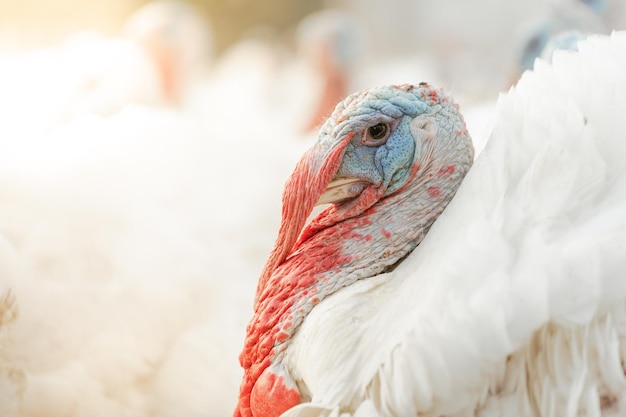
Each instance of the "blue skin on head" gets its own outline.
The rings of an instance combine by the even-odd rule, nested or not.
[[[409,127],[412,117],[403,116],[385,143],[379,146],[370,146],[363,144],[363,135],[356,135],[347,146],[342,162],[335,177],[354,177],[362,179],[377,186],[387,188],[386,195],[402,187],[408,178],[408,173],[414,160],[416,144]],[[375,121],[372,125],[378,124]]]
[[[411,132],[410,123],[416,116],[433,113],[437,110],[424,101],[423,90],[418,87],[411,87],[409,91],[394,87],[384,87],[353,95],[343,103],[345,107],[339,107],[323,127],[320,136],[319,145],[330,148],[334,143],[342,141],[346,134],[355,133],[346,147],[342,162],[334,178],[357,178],[385,190],[384,195],[388,195],[405,185],[412,165],[416,157],[416,142]],[[378,146],[364,144],[364,138],[369,128],[380,123],[386,124],[390,132],[386,141]]]

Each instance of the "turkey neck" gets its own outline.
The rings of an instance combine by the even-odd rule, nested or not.
[[[312,221],[302,233],[300,240],[290,255],[273,272],[259,292],[259,296],[254,315],[248,327],[248,333],[241,359],[243,367],[259,375],[265,367],[281,359],[291,339],[308,313],[325,298],[358,280],[378,275],[392,268],[421,242],[431,225],[444,209],[453,196],[464,174],[456,170],[454,165],[436,166],[432,164],[422,167],[417,166],[411,174],[413,181],[393,194],[380,200],[373,206],[354,217],[341,219],[342,205],[331,206]]]

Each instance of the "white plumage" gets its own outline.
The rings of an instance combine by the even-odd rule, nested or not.
[[[206,128],[187,113],[170,109],[128,106],[111,116],[84,115],[60,126],[17,137],[14,130],[0,136],[0,295],[9,288],[15,299],[17,318],[9,323],[0,306],[0,413],[3,417],[120,416],[221,416],[230,413],[236,401],[240,373],[236,357],[252,298],[256,275],[269,248],[278,217],[280,186],[275,177],[285,177],[300,151],[289,152],[286,131],[262,129],[254,136],[236,125],[207,122]]]
[[[344,416],[618,416],[626,412],[626,380],[623,367],[626,351],[626,282],[623,278],[626,265],[626,119],[622,116],[626,110],[626,32],[617,32],[608,37],[599,35],[579,44],[579,53],[556,52],[552,66],[539,61],[498,104],[495,125],[487,145],[454,198],[417,249],[395,271],[360,281],[334,294],[313,309],[295,335],[284,362],[307,385],[313,399],[285,413],[283,417]]]

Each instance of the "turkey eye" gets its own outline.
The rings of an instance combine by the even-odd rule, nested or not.
[[[368,133],[371,138],[375,140],[379,140],[383,138],[385,135],[387,131],[387,127],[385,124],[379,123],[379,124],[372,126],[368,128]]]
[[[366,136],[364,139],[364,144],[376,146],[381,145],[385,142],[389,131],[389,125],[384,123],[378,123],[378,124],[371,126],[367,129]]]

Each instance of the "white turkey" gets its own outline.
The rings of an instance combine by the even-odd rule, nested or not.
[[[517,53],[517,69],[519,73],[513,76],[515,82],[523,70],[532,69],[535,59],[545,54],[549,54],[549,50],[560,49],[575,49],[575,43],[587,34],[602,34],[609,33],[604,23],[593,9],[576,0],[566,0],[553,3],[546,13],[532,17],[518,25],[515,31],[516,35],[515,49]],[[580,34],[575,37],[571,34]]]
[[[156,0],[145,4],[131,15],[125,23],[124,28],[125,36],[141,45],[147,52],[158,69],[161,89],[167,102],[173,104],[181,104],[188,94],[195,81],[204,78],[209,67],[213,51],[211,27],[208,22],[192,4],[179,0]]]
[[[206,118],[208,130],[189,114],[177,109],[130,105],[109,116],[85,115],[46,129],[25,125],[19,130],[0,129],[0,292],[11,290],[17,317],[9,324],[12,314],[0,315],[0,412],[3,417],[122,416],[226,416],[235,404],[241,373],[236,357],[253,297],[256,273],[261,268],[279,218],[280,181],[275,178],[285,178],[303,146],[279,129],[260,128],[253,136],[239,125],[223,125]],[[299,150],[289,151],[290,143]]]
[[[16,135],[24,136],[24,129],[39,132],[52,126],[66,123],[77,117],[96,115],[107,116],[120,111],[127,105],[145,105],[159,107],[170,107],[182,104],[193,84],[204,77],[210,62],[211,48],[210,26],[186,2],[161,1],[147,4],[128,19],[124,36],[110,37],[92,30],[75,33],[61,44],[38,50],[0,54],[0,111],[10,115],[3,126],[12,125]]]
[[[319,140],[302,158],[284,187],[282,224],[274,247],[259,280],[254,307],[240,361],[245,371],[235,416],[273,417],[352,416],[617,416],[626,413],[626,381],[623,365],[626,354],[626,253],[626,119],[622,116],[626,110],[626,32],[581,41],[578,53],[556,52],[552,65],[539,61],[498,104],[494,128],[486,147],[471,169],[474,150],[458,107],[444,91],[425,83],[374,88],[350,96],[340,104],[321,129]],[[305,226],[314,205],[332,204]]]
[[[276,30],[265,27],[256,28],[226,50],[217,61],[209,82],[196,89],[196,99],[192,106],[202,113],[208,107],[213,114],[220,113],[217,119],[232,121],[240,118],[239,113],[252,114],[270,125],[294,129],[292,136],[308,135],[318,128],[337,103],[351,91],[351,74],[359,53],[360,34],[350,14],[336,9],[325,9],[311,14],[300,21],[295,29],[294,38],[289,40],[295,44],[295,53],[288,48],[286,40]]]
[[[350,81],[360,54],[362,37],[356,22],[350,13],[333,9],[325,9],[306,16],[298,25],[296,37],[299,55],[304,65],[311,69],[310,78],[312,97],[307,97],[307,106],[316,103],[314,111],[309,114],[309,119],[305,124],[305,130],[310,131],[318,128],[332,111],[336,104],[352,90]]]

